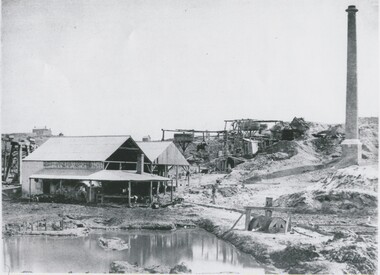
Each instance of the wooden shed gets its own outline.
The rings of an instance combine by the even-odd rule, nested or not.
[[[151,166],[148,171],[152,173],[167,177],[169,170],[174,168],[176,172],[176,182],[178,182],[178,168],[182,167],[185,171],[189,171],[189,164],[181,152],[173,142],[167,141],[154,141],[152,142],[137,142],[138,146],[142,149],[143,153],[152,161]]]
[[[103,195],[108,192],[107,195],[122,196],[130,199],[132,183],[139,183],[139,187],[144,186],[148,195],[152,196],[152,191],[154,182],[158,191],[161,182],[165,183],[171,179],[145,173],[151,168],[152,160],[147,156],[144,153],[133,139],[129,136],[87,136],[83,137],[55,137],[51,138],[27,157],[23,160],[22,183],[22,191],[24,196],[30,196],[34,194],[48,194],[66,191],[71,192],[78,191],[79,186],[86,188],[88,196],[87,201],[95,201],[94,188],[101,187],[98,191]]]

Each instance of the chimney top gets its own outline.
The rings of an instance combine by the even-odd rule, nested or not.
[[[357,10],[355,5],[349,5],[347,9],[346,8],[346,12],[357,12],[358,10],[358,8]]]

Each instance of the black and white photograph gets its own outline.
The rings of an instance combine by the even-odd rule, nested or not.
[[[59,274],[126,274],[378,274],[378,228],[379,0],[1,0],[1,167],[2,171],[1,222],[2,228],[0,273],[5,274],[36,273]]]

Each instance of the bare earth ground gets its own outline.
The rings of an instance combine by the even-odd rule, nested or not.
[[[141,208],[128,208],[124,205],[106,204],[102,206],[46,203],[32,203],[16,201],[3,201],[3,236],[10,236],[16,233],[4,225],[13,223],[34,222],[42,220],[57,221],[64,219],[68,234],[78,229],[77,234],[85,234],[84,228],[127,229],[138,228],[171,230],[180,227],[189,227],[198,226],[233,244],[239,249],[254,256],[256,260],[268,267],[267,272],[273,273],[284,272],[295,274],[313,273],[336,274],[377,274],[377,206],[378,178],[378,118],[367,118],[361,120],[360,132],[363,145],[363,161],[360,166],[340,168],[336,161],[342,152],[337,140],[315,139],[310,134],[329,128],[315,123],[304,140],[281,141],[268,151],[241,165],[235,167],[230,174],[192,174],[189,187],[185,180],[180,180],[175,197],[184,197],[184,203],[159,209]],[[229,230],[241,214],[245,206],[264,206],[266,197],[274,198],[274,206],[292,207],[292,232],[285,234],[274,234],[244,231],[244,216],[237,224],[234,230]],[[212,202],[211,185],[220,179],[215,206]],[[274,212],[272,216],[285,217],[285,213]],[[56,234],[57,231],[40,231],[46,234]],[[254,211],[253,215],[262,215],[264,211]],[[169,201],[168,194],[160,201]]]
[[[230,207],[238,210],[247,205],[258,206],[263,206],[267,196],[277,199],[282,195],[291,194],[314,186],[320,178],[326,177],[330,170],[322,170],[299,175],[295,175],[271,180],[265,180],[256,184],[247,184],[243,187],[222,182],[225,175],[218,174],[202,175],[193,175],[189,186],[183,181],[179,182],[179,191],[174,195],[185,198],[185,203],[160,209],[140,208],[128,208],[124,205],[114,205],[96,206],[84,205],[3,201],[3,224],[38,221],[45,219],[50,221],[64,219],[75,227],[119,229],[140,228],[172,229],[177,227],[200,226],[221,238],[232,243],[241,250],[251,254],[260,262],[268,266],[269,272],[310,273],[327,273],[342,274],[346,272],[357,273],[376,273],[376,228],[367,226],[369,216],[372,216],[370,224],[376,224],[377,218],[375,211],[364,213],[360,210],[337,213],[296,213],[292,214],[293,233],[289,234],[274,234],[244,231],[244,216],[239,222],[233,231],[226,233],[241,214],[235,211],[213,208],[214,207]],[[218,192],[215,206],[211,204],[211,190],[209,186],[218,179],[223,179],[219,189],[227,191]],[[275,212],[274,216],[284,217],[285,214]],[[207,204],[210,206],[200,206],[196,203]],[[259,211],[253,214],[264,214]]]

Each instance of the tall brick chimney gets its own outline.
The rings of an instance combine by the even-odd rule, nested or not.
[[[346,95],[346,110],[345,133],[345,139],[342,143],[342,161],[347,165],[358,165],[361,158],[361,144],[359,139],[358,126],[358,105],[357,82],[357,56],[356,33],[356,13],[358,10],[354,5],[350,5],[346,10],[348,14],[348,24],[347,47],[347,72]]]
[[[136,169],[138,174],[143,174],[144,172],[144,154],[141,154],[137,156],[137,167]]]

